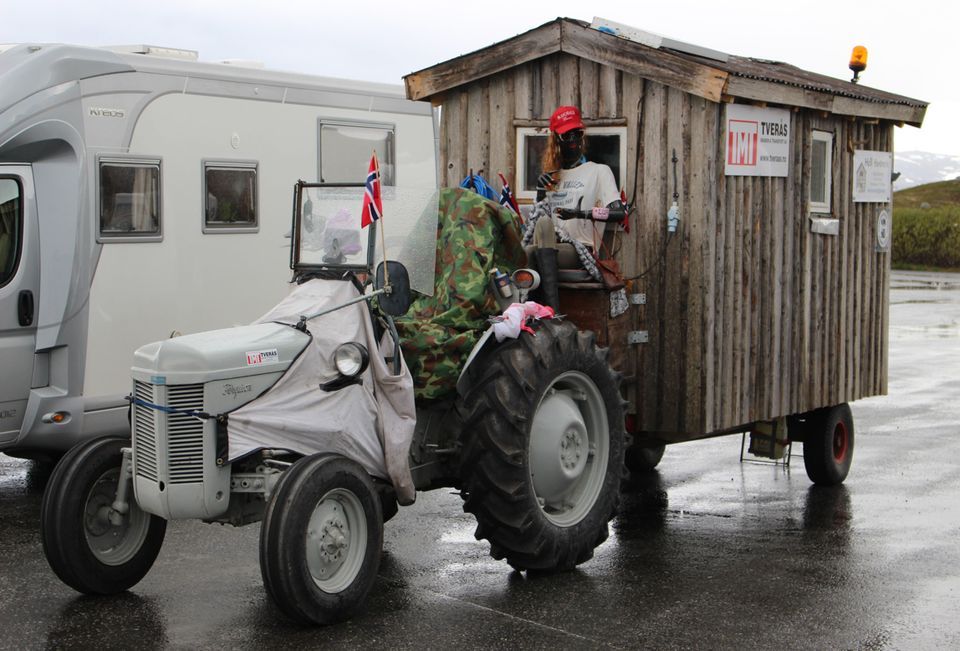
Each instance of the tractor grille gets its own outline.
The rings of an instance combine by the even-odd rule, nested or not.
[[[162,478],[161,456],[166,452],[167,481],[171,484],[203,483],[203,421],[195,417],[178,413],[163,413],[154,409],[137,405],[134,410],[134,443],[137,475],[156,482]],[[180,410],[202,411],[203,407],[203,384],[161,386],[135,381],[135,396],[152,404],[164,405]],[[166,426],[166,432],[161,432],[160,428]]]
[[[203,479],[203,420],[195,417],[182,414],[169,414],[167,418],[168,428],[168,459],[171,484],[200,483]],[[197,411],[203,411],[203,384],[177,385],[167,387],[167,398],[169,406],[179,409]]]
[[[157,412],[152,409],[138,405],[134,405],[134,428],[133,443],[135,450],[135,470],[136,474],[154,482],[158,482],[158,471],[157,434],[156,430]],[[140,381],[135,381],[135,397],[151,403],[155,403],[154,386]]]

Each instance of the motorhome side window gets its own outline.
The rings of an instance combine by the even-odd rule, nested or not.
[[[811,175],[809,201],[809,208],[811,213],[831,213],[831,187],[832,165],[833,134],[829,132],[813,130],[812,134],[811,151]]]
[[[204,213],[203,232],[256,232],[258,225],[258,176],[256,163],[218,162],[204,162]]]
[[[102,240],[128,238],[139,239],[158,239],[161,234],[160,219],[160,161],[101,160],[99,164],[99,190],[100,208],[99,235]]]
[[[0,288],[10,281],[16,273],[21,245],[22,227],[21,193],[19,184],[16,180],[8,178],[0,178]]]
[[[395,129],[394,125],[357,122],[320,120],[319,137],[319,177],[321,182],[330,183],[363,183],[366,179],[372,152],[376,150],[381,172],[382,184],[387,185],[396,185],[395,162]]]
[[[535,199],[537,179],[541,172],[542,156],[548,141],[549,132],[546,127],[542,128],[523,127],[517,129],[517,194],[518,198]],[[626,127],[592,127],[587,124],[584,153],[588,160],[607,165],[613,172],[619,188],[623,187],[622,170],[626,169]]]

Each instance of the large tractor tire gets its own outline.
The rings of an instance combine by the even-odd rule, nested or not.
[[[261,527],[260,564],[265,588],[278,607],[292,619],[305,623],[328,624],[348,619],[362,607],[378,573],[383,539],[383,516],[380,498],[368,473],[357,463],[334,454],[318,454],[300,460],[285,472],[270,498]]]
[[[840,484],[846,479],[852,463],[854,448],[854,425],[852,413],[848,404],[844,403],[835,406],[816,411],[807,420],[803,438],[803,452],[805,468],[809,478],[814,484],[822,486],[832,486]]]
[[[605,349],[597,349],[593,333],[579,331],[570,323],[557,320],[544,320],[534,336],[527,333],[498,347],[469,366],[460,407],[463,421],[461,476],[465,510],[477,517],[476,537],[489,539],[493,558],[506,560],[517,570],[567,570],[592,558],[594,549],[608,537],[608,525],[618,506],[624,443],[623,403],[619,391],[620,376],[607,363]]]
[[[141,580],[152,566],[161,548],[166,529],[166,520],[141,510],[135,500],[132,486],[127,493],[127,513],[119,513],[113,509],[122,462],[122,448],[131,446],[129,439],[101,438],[77,445],[60,460],[49,480],[42,502],[40,526],[44,552],[51,567],[62,581],[79,592],[97,595],[115,594],[127,590]]]

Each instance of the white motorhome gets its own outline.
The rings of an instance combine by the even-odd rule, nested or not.
[[[12,455],[40,457],[63,451],[86,436],[128,432],[126,396],[133,351],[148,341],[255,320],[287,292],[291,202],[296,181],[362,182],[372,150],[377,151],[386,184],[437,186],[436,123],[430,106],[404,99],[403,87],[283,73],[225,64],[197,62],[195,52],[151,47],[108,48],[26,44],[0,47],[0,449]]]

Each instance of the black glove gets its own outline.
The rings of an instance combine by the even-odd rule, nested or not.
[[[537,182],[537,189],[541,189],[548,190],[554,185],[556,181],[549,172],[544,172],[539,175]]]
[[[622,222],[629,211],[628,206],[617,200],[610,204],[605,208],[595,208],[591,210],[569,209],[557,209],[556,216],[562,220],[581,218],[599,222],[612,222],[617,223]]]
[[[555,184],[555,181],[549,172],[544,172],[539,175],[536,188],[537,192],[536,198],[537,202],[542,201],[545,197],[546,192]]]

